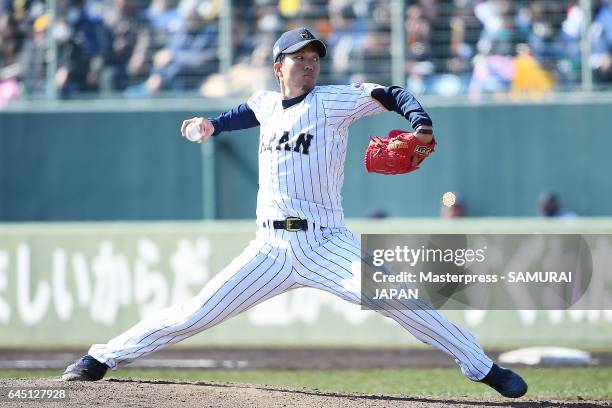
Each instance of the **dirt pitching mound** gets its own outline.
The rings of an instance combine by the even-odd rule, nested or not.
[[[541,408],[545,407],[580,408],[612,407],[612,403],[603,401],[536,401],[522,400],[514,401],[504,400],[486,401],[463,398],[456,399],[332,393],[315,390],[291,389],[245,384],[197,382],[148,381],[133,379],[110,379],[92,383],[84,382],[64,382],[56,378],[38,378],[34,379],[0,379],[0,406],[34,406],[81,407],[85,406],[126,407],[136,408],[145,407],[165,408],[184,406],[232,408],[253,407],[290,407],[305,408],[324,407],[328,408],[397,407],[461,407],[472,406],[481,408],[488,407],[508,407],[523,408],[536,406]],[[65,390],[68,398],[57,402],[8,399],[7,394],[10,390],[39,389]]]

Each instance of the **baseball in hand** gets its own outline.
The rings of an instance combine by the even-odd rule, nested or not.
[[[198,141],[202,138],[202,133],[201,135],[200,129],[197,123],[192,122],[187,126],[186,131],[186,138],[191,141],[193,142],[197,142]]]

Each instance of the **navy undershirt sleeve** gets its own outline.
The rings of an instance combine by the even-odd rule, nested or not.
[[[413,128],[415,129],[419,126],[424,125],[431,126],[432,122],[429,116],[418,101],[411,93],[400,87],[396,86],[390,86],[392,87],[376,88],[371,92],[371,96],[378,101],[387,109],[398,113],[410,121]]]
[[[212,135],[215,136],[224,131],[231,131],[245,129],[255,127],[260,125],[252,109],[245,103],[244,103],[214,118],[209,119],[215,129]]]

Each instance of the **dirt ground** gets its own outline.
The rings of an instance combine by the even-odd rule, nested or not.
[[[344,394],[305,390],[277,388],[264,386],[239,384],[199,382],[148,381],[124,379],[105,380],[93,383],[65,383],[56,378],[44,378],[40,379],[0,379],[0,405],[10,407],[50,406],[73,407],[93,406],[114,407],[154,407],[159,408],[184,407],[216,407],[225,408],[264,407],[326,408],[377,407],[429,408],[448,407],[513,407],[517,408],[538,407],[587,408],[612,407],[612,402],[596,401],[557,402],[553,401],[511,401],[505,400],[483,401],[466,398],[438,398],[404,397],[358,394]],[[25,387],[65,389],[68,398],[51,403],[47,401],[8,401],[6,394],[7,388],[25,388]]]
[[[333,393],[314,390],[289,389],[257,385],[208,382],[154,381],[131,379],[107,379],[93,383],[67,383],[59,380],[59,376],[66,365],[83,354],[84,350],[13,350],[0,350],[0,369],[58,369],[58,378],[0,379],[0,406],[17,407],[47,406],[66,407],[98,406],[103,407],[154,407],[158,408],[187,406],[208,407],[292,407],[301,408],[330,407],[402,407],[406,408],[421,407],[431,408],[446,407],[514,407],[519,408],[534,407],[547,408],[551,407],[578,408],[612,407],[612,401],[589,401],[503,400],[485,401],[467,398],[433,398]],[[325,349],[313,348],[287,349],[217,348],[183,349],[163,350],[133,363],[129,367],[140,368],[169,367],[275,369],[351,369],[408,367],[415,368],[454,367],[454,362],[441,353],[431,350],[395,349]],[[56,401],[8,400],[7,390],[29,388],[66,389],[69,399]],[[608,354],[594,354],[600,365],[612,366],[612,356]],[[499,353],[491,352],[495,359]]]

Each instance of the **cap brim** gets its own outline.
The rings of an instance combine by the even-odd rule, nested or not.
[[[316,47],[320,57],[325,57],[326,53],[326,48],[323,42],[317,39],[308,39],[293,45],[282,51],[282,53],[292,53],[298,51],[303,48],[312,43]]]

